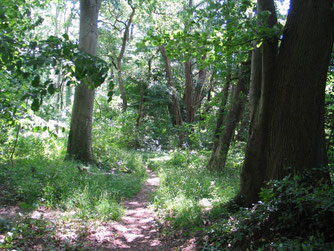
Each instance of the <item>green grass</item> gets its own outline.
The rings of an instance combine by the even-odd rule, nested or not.
[[[226,170],[220,173],[211,173],[205,167],[209,156],[209,152],[194,152],[171,153],[169,161],[162,157],[149,161],[149,168],[156,170],[160,178],[160,187],[156,192],[154,198],[153,203],[158,212],[159,216],[172,227],[176,229],[188,229],[197,230],[201,226],[206,215],[212,215],[219,214],[222,206],[231,200],[236,194],[239,187],[239,171],[241,163],[238,162],[239,158],[229,158]],[[241,152],[234,148],[232,152],[235,156]]]
[[[21,208],[32,209],[42,205],[52,208],[58,208],[64,210],[72,210],[76,211],[76,215],[81,218],[86,218],[107,220],[111,219],[116,220],[122,216],[123,209],[120,203],[123,199],[133,197],[140,189],[146,178],[146,174],[141,156],[134,152],[117,149],[118,159],[118,163],[105,163],[100,168],[89,166],[85,167],[92,173],[96,173],[96,175],[79,171],[78,166],[83,167],[82,165],[75,162],[67,161],[63,161],[63,155],[60,151],[56,149],[57,144],[51,140],[39,140],[33,137],[21,138],[18,146],[17,155],[14,168],[3,163],[0,170],[0,184],[2,184],[1,200],[2,204],[19,204]],[[29,146],[35,150],[30,152],[26,150]],[[113,169],[113,174],[109,175],[103,174],[111,171]]]

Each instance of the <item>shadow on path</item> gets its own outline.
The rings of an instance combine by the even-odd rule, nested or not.
[[[153,210],[148,207],[148,201],[152,193],[157,187],[159,184],[159,179],[152,171],[147,170],[149,176],[141,191],[132,199],[124,202],[123,204],[126,210],[125,214],[119,222],[113,222],[113,224],[109,226],[105,226],[104,229],[101,229],[94,234],[88,237],[90,239],[100,239],[101,237],[105,240],[109,239],[108,243],[104,243],[98,247],[102,250],[143,250],[147,251],[152,250],[172,250],[162,243],[159,238],[159,233],[157,224],[155,220],[156,215]],[[109,235],[109,238],[105,238],[108,236],[100,236],[103,235]]]

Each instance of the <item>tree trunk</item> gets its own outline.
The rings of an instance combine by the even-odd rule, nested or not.
[[[201,107],[203,98],[203,92],[207,78],[207,67],[204,68],[199,70],[197,83],[195,87],[195,92],[194,99],[193,104],[194,102],[194,106],[195,114]],[[194,116],[195,118],[195,115]]]
[[[139,127],[141,126],[141,122],[144,112],[144,97],[147,86],[148,85],[144,82],[141,82],[140,95],[140,99],[139,103],[138,112],[137,122],[136,126]],[[149,59],[148,64],[148,78],[147,80],[149,84],[151,81],[151,74],[152,76],[151,69],[153,57]]]
[[[218,113],[217,124],[216,122],[216,127],[213,139],[213,144],[211,153],[209,161],[207,167],[209,169],[214,169],[213,161],[214,161],[216,155],[220,153],[218,149],[220,140],[221,129],[226,113],[225,109],[226,107],[228,97],[229,93],[231,78],[229,74],[226,81],[222,91],[223,95]]]
[[[186,109],[186,119],[188,123],[193,123],[195,119],[194,94],[194,89],[193,72],[192,65],[191,50],[188,50],[186,56],[189,56],[189,59],[184,63],[185,83],[184,102]],[[190,30],[190,26],[188,20],[185,21],[185,25],[184,32],[189,34]],[[186,10],[190,8],[192,8],[193,2],[192,4],[192,0],[189,0],[188,5],[186,8]]]
[[[237,133],[235,137],[235,140],[239,142],[245,142],[247,141],[248,131],[250,121],[249,106],[245,105],[245,108],[239,119],[239,121],[240,121],[237,129]]]
[[[122,103],[122,110],[125,111],[127,110],[127,100],[125,91],[123,78],[122,73],[122,65],[121,60],[117,60],[117,77],[119,85],[121,95]]]
[[[230,145],[236,126],[240,119],[246,103],[249,84],[250,76],[250,59],[246,62],[244,62],[240,68],[238,83],[234,89],[231,101],[230,109],[228,110],[227,114],[224,119],[222,119],[221,123],[224,121],[224,125],[220,124],[219,131],[219,139],[214,146],[208,166],[209,169],[214,170],[223,170],[225,166],[228,152]],[[218,128],[218,122],[217,124],[217,130]]]
[[[133,5],[132,7],[131,1],[127,1],[130,6],[132,10],[128,21],[125,25],[125,29],[123,34],[121,50],[117,58],[117,74],[120,91],[121,95],[122,103],[122,107],[123,111],[126,111],[128,106],[127,101],[124,85],[124,83],[122,73],[122,62],[126,48],[127,43],[129,39],[130,27],[131,27],[133,18],[135,14],[135,10],[136,10]]]
[[[326,79],[333,43],[334,29],[333,9],[333,0],[298,1],[294,0],[291,4],[283,39],[280,50],[274,84],[276,94],[273,100],[273,107],[270,125],[271,132],[267,175],[267,179],[280,178],[292,171],[287,168],[292,167],[296,171],[327,166],[327,161],[324,136],[324,107]],[[316,182],[321,178],[329,181],[329,174],[319,173],[315,178]]]
[[[74,159],[86,163],[94,163],[94,160],[92,150],[92,136],[91,132],[92,128],[92,123],[94,99],[94,95],[95,91],[88,88],[88,85],[84,83],[80,83],[75,89],[75,94],[70,129],[67,150],[67,159]],[[92,55],[96,55],[98,34],[97,29],[97,25],[98,15],[101,4],[101,0],[80,0],[80,22],[79,45],[82,50]]]
[[[245,158],[243,167],[241,172],[240,189],[237,199],[238,202],[248,205],[258,200],[258,193],[264,184],[265,178],[269,133],[268,128],[268,124],[270,112],[270,100],[272,97],[272,91],[275,62],[277,51],[277,38],[273,37],[264,40],[260,50],[254,48],[252,55],[251,82],[250,94],[251,114],[251,122],[249,132],[249,136],[245,153]],[[275,6],[273,0],[258,0],[258,13],[265,11],[270,11],[271,15],[267,19],[265,24],[261,24],[267,27],[273,27],[277,22]]]
[[[178,97],[173,78],[172,73],[170,61],[166,54],[165,47],[160,45],[159,50],[160,52],[164,61],[165,67],[166,77],[170,87],[171,87],[172,91],[172,107],[174,116],[172,116],[172,117],[175,122],[176,127],[181,127],[183,122],[181,114],[181,111]],[[179,130],[179,147],[182,147],[184,138],[184,135],[181,129],[182,128],[178,128]]]
[[[185,87],[184,102],[186,109],[186,114],[187,122],[189,123],[193,123],[195,118],[194,96],[193,76],[192,71],[192,61],[190,58],[188,61],[184,63],[185,75]]]
[[[290,9],[278,57],[276,59],[274,42],[266,40],[262,49],[262,85],[259,106],[253,111],[249,140],[247,145],[245,162],[242,170],[240,192],[237,199],[243,199],[245,206],[258,201],[258,194],[265,181],[272,179],[279,179],[290,173],[327,165],[326,160],[326,153],[324,145],[324,101],[326,77],[333,43],[333,17],[331,12],[332,0],[311,0],[307,1],[291,0]],[[259,12],[268,9],[272,12],[273,1],[258,0]],[[315,183],[321,179],[329,181],[328,173],[319,173],[314,177]],[[269,19],[268,26],[272,25]]]

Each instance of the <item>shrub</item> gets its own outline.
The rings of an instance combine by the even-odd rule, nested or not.
[[[310,183],[306,182],[310,176],[307,174],[300,175],[288,176],[279,181],[275,180],[268,183],[268,188],[262,190],[260,194],[261,201],[257,203],[251,208],[242,208],[232,215],[228,214],[210,228],[210,246],[221,248],[241,249],[280,250],[329,250],[334,247],[334,234],[333,230],[334,222],[334,206],[333,187],[326,185],[314,187],[309,185]]]

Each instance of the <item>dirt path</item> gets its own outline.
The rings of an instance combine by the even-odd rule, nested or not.
[[[115,237],[110,243],[110,244],[103,247],[109,250],[171,250],[167,247],[162,245],[162,243],[159,239],[159,234],[155,218],[156,217],[154,211],[148,207],[148,202],[153,191],[159,184],[159,179],[151,170],[147,170],[149,176],[141,191],[132,199],[124,202],[124,206],[126,210],[125,214],[119,222],[113,222],[110,229],[113,233]]]
[[[130,200],[124,201],[125,214],[118,223],[113,221],[103,222],[95,221],[84,222],[79,219],[67,222],[61,221],[61,217],[65,216],[61,212],[43,208],[33,211],[30,217],[37,219],[44,219],[58,225],[56,232],[57,239],[59,242],[60,247],[67,243],[70,250],[77,250],[76,245],[80,244],[80,250],[125,250],[138,251],[142,250],[149,251],[156,251],[178,250],[187,251],[196,250],[195,240],[177,239],[161,240],[154,210],[149,207],[150,197],[159,184],[159,179],[152,171],[147,169],[148,178],[141,190],[135,197]],[[0,218],[15,218],[21,210],[17,207],[7,207],[5,208],[0,208]],[[43,246],[38,246],[42,248],[37,248],[38,243],[30,250],[44,250]],[[0,240],[4,239],[5,235],[0,235]],[[65,250],[62,247],[58,250]]]

